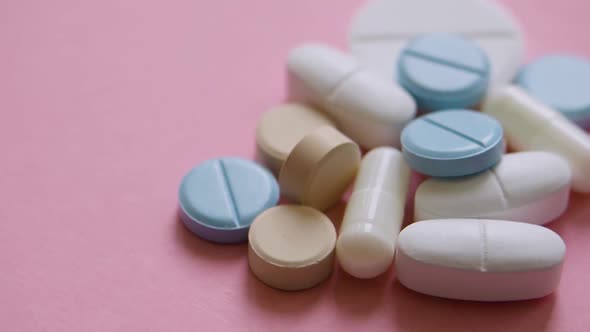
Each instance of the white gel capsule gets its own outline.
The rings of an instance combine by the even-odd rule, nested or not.
[[[308,103],[322,108],[334,118],[342,131],[352,139],[365,148],[370,148],[386,145],[400,146],[399,138],[401,130],[416,114],[416,105],[412,97],[395,82],[393,76],[388,80],[360,65],[355,58],[336,49],[318,44],[306,44],[292,50],[288,58],[289,94],[292,101]]]
[[[410,289],[424,294],[453,299],[483,301],[506,301],[523,300],[543,297],[553,292],[559,284],[566,247],[559,235],[547,228],[532,224],[508,221],[472,219],[440,219],[417,222],[407,227],[399,234],[395,260],[397,278],[400,283]]]
[[[571,174],[568,163],[556,154],[540,151],[531,151],[509,154],[505,155],[495,167],[484,172],[473,176],[457,178],[431,178],[423,182],[416,191],[414,217],[416,221],[429,219],[448,218],[475,218],[509,220],[538,224],[544,224],[557,218],[564,212],[568,204],[571,178]]]
[[[541,150],[553,152],[563,157],[569,164],[572,171],[572,187],[575,192],[590,193],[590,136],[576,125],[571,122],[560,113],[546,106],[533,98],[516,86],[504,86],[494,91],[485,99],[482,110],[486,113],[494,117],[502,124],[508,144],[516,150]]]
[[[409,183],[410,171],[401,153],[396,149],[385,147],[380,147],[369,152],[363,159],[344,215],[336,248],[337,259],[344,270],[353,276],[359,278],[373,278],[386,271],[390,266],[394,256],[395,248],[395,242],[403,221],[404,209]]]

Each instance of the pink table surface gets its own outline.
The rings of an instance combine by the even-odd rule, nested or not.
[[[222,155],[254,156],[254,130],[259,114],[285,99],[285,58],[290,48],[306,40],[324,41],[344,48],[348,23],[361,0],[153,1],[5,0],[0,2],[0,273],[0,330],[5,331],[285,331],[376,331],[590,331],[590,258],[590,196],[572,195],[569,211],[549,226],[563,236],[568,246],[567,261],[558,293],[543,299],[517,303],[469,303],[432,298],[411,292],[394,281],[394,271],[371,281],[356,280],[337,269],[329,281],[306,292],[287,293],[269,289],[254,278],[247,268],[246,245],[222,246],[201,241],[183,228],[176,217],[177,186],[184,172],[200,161]],[[518,0],[505,2],[522,22],[527,35],[528,59],[551,51],[569,51],[590,57],[589,1]],[[336,221],[342,216],[342,205],[329,213]]]

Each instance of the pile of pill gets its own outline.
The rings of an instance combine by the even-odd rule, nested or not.
[[[582,128],[590,125],[590,61],[571,55],[549,55],[520,67],[524,48],[522,33],[512,16],[496,3],[484,0],[371,0],[355,16],[350,29],[350,54],[322,44],[305,44],[292,49],[287,60],[289,101],[263,114],[255,131],[259,163],[239,158],[222,158],[205,161],[191,170],[183,179],[179,191],[179,214],[186,227],[201,238],[218,243],[249,243],[248,261],[251,271],[263,283],[281,290],[303,290],[319,284],[330,276],[336,261],[344,271],[357,278],[375,278],[394,266],[397,282],[417,292],[445,298],[482,301],[507,301],[540,298],[553,292],[559,284],[566,247],[560,236],[543,225],[558,218],[567,208],[570,189],[582,193],[590,193],[590,137]],[[426,177],[414,194],[414,222],[401,229],[412,170]],[[325,211],[339,202],[352,184],[352,189],[338,233]],[[277,206],[280,194],[292,203]]]

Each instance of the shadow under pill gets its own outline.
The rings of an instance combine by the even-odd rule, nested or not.
[[[412,170],[410,178],[410,181],[406,198],[406,203],[404,209],[404,219],[402,229],[413,222],[414,222],[414,214],[415,198],[415,194],[420,184],[425,181],[427,177],[416,172]]]
[[[551,318],[557,295],[553,294],[540,299],[509,302],[483,302],[452,300],[434,297],[418,293],[406,288],[394,279],[392,288],[393,304],[392,323],[401,330],[421,332],[442,330],[455,331],[459,330],[484,332],[489,331],[501,331],[507,328],[522,331],[543,331],[548,328]]]
[[[276,289],[266,285],[256,277],[248,267],[248,276],[245,288],[246,298],[251,302],[262,310],[282,315],[297,315],[303,312],[310,311],[317,304],[319,299],[324,295],[330,281],[329,279],[314,287],[306,290],[296,291],[285,291]]]
[[[341,267],[337,266],[335,270],[333,289],[336,308],[347,315],[356,316],[370,316],[378,307],[382,305],[388,293],[387,289],[391,286],[392,269],[391,268],[385,273],[374,279],[359,279],[352,276],[345,272]]]
[[[243,259],[247,259],[247,243],[235,244],[221,244],[210,242],[199,237],[187,229],[184,225],[180,217],[177,213],[174,219],[175,235],[179,244],[190,253],[202,259],[210,261],[222,261]]]
[[[336,205],[325,211],[326,216],[328,216],[334,225],[334,226],[336,230],[338,234],[339,232],[344,214],[346,209],[347,204],[345,202],[341,201],[336,204]]]
[[[571,225],[579,231],[590,230],[590,223],[588,223],[587,217],[590,212],[590,196],[585,194],[575,192],[571,191],[570,194],[569,203],[564,213],[556,220],[548,224],[549,227],[559,233],[564,227],[568,227]]]
[[[257,163],[258,164],[263,167],[271,173],[278,182],[279,173],[279,170],[275,170],[271,169],[269,165],[267,164],[257,146],[256,145],[254,153],[250,153],[250,159]]]

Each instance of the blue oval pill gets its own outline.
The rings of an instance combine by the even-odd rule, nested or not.
[[[503,135],[503,129],[499,122],[490,116],[481,113],[468,110],[446,110],[442,112],[438,112],[425,115],[414,120],[405,127],[401,135],[402,152],[410,167],[421,173],[438,177],[451,177],[468,175],[480,172],[492,167],[500,160],[504,150]]]
[[[462,37],[449,34],[431,34],[412,39],[401,53],[398,59],[398,81],[415,99],[419,108],[424,111],[433,111],[447,109],[468,108],[478,104],[486,92],[490,78],[490,62],[485,52],[475,43]]]
[[[590,61],[584,59],[573,55],[549,55],[540,58],[523,67],[516,79],[516,83],[532,96],[549,106],[559,111],[571,120],[583,127],[590,127]]]
[[[277,204],[279,197],[279,187],[276,180],[269,171],[254,162],[239,158],[223,158],[205,161],[191,170],[182,180],[179,191],[180,216],[186,227],[197,235],[207,240],[220,243],[236,243],[246,241],[250,225],[261,212]]]

